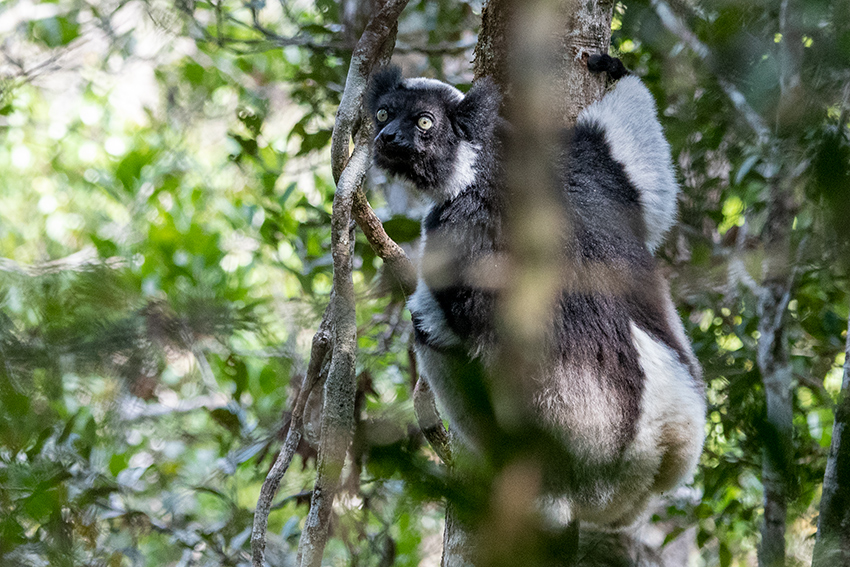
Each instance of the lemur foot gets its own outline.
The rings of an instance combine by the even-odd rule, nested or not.
[[[619,58],[612,57],[606,54],[594,54],[589,56],[587,62],[587,66],[590,71],[596,73],[606,72],[611,79],[615,81],[631,73],[624,65]]]

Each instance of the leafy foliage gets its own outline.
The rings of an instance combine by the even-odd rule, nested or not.
[[[153,2],[89,3],[73,0],[37,3],[13,0],[4,7],[10,30],[0,82],[0,560],[3,565],[247,565],[251,525],[257,494],[287,425],[285,410],[304,375],[310,339],[331,287],[329,213],[333,193],[327,147],[353,44],[365,23],[362,2]],[[840,379],[848,309],[846,213],[850,208],[846,88],[850,66],[850,26],[838,1],[803,2],[794,35],[783,36],[774,4],[719,1],[675,8],[712,56],[703,59],[665,28],[654,3],[638,1],[617,7],[613,48],[655,93],[685,186],[679,226],[661,254],[669,265],[680,310],[704,368],[710,403],[709,439],[693,492],[698,498],[674,498],[655,517],[669,544],[697,525],[696,543],[706,565],[750,565],[753,561],[762,511],[761,463],[772,440],[756,358],[760,317],[752,290],[730,276],[734,259],[757,284],[768,249],[760,237],[769,215],[768,188],[778,178],[789,179],[795,207],[792,236],[797,274],[785,326],[795,376],[792,463],[784,478],[790,489],[789,551],[800,564],[807,563]],[[409,317],[385,280],[374,253],[359,235],[355,247],[360,385],[357,435],[327,554],[330,565],[432,565],[440,552],[442,473],[412,423]],[[426,74],[466,86],[479,3],[439,1],[410,3],[400,25],[398,58],[409,75]],[[269,564],[291,565],[315,472],[315,456],[307,442],[286,478],[270,520]],[[391,237],[409,246],[419,233],[415,209],[375,182],[371,198]],[[769,126],[772,144],[759,139],[723,88],[732,83]],[[783,97],[783,58],[789,49],[800,58],[798,91]],[[459,495],[480,504],[482,486]],[[318,425],[307,422],[307,440]]]

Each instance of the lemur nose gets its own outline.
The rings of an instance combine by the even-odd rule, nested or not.
[[[378,134],[378,138],[382,143],[389,144],[393,144],[396,140],[397,136],[395,130],[390,128],[385,128]]]

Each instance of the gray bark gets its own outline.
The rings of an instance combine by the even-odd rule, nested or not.
[[[329,374],[326,382],[322,418],[322,435],[319,450],[317,477],[308,514],[299,544],[299,567],[320,567],[329,531],[329,520],[346,454],[353,437],[356,384],[356,337],[355,298],[352,274],[353,266],[353,210],[356,196],[361,189],[370,161],[371,123],[367,120],[360,120],[362,101],[372,69],[381,59],[387,58],[394,44],[398,17],[409,0],[386,0],[370,20],[353,53],[345,88],[336,119],[331,146],[333,175],[337,183],[332,216],[333,294],[331,307],[333,348]],[[349,155],[349,142],[356,131],[354,151]]]
[[[847,427],[850,422],[850,321],[848,321],[848,335],[846,340],[842,387],[839,402],[836,408],[832,437],[824,479],[818,524],[817,540],[814,551],[813,567],[850,567],[850,434]]]

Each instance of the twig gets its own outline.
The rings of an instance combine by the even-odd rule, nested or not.
[[[353,216],[369,242],[373,250],[383,261],[398,282],[405,296],[412,294],[416,287],[416,270],[411,261],[402,248],[387,235],[380,220],[371,208],[362,189],[355,193],[353,203]]]

